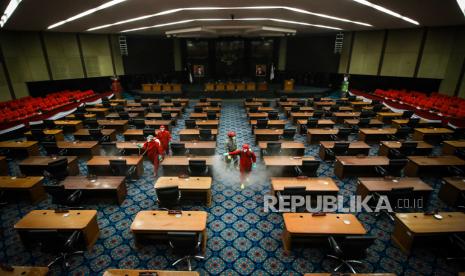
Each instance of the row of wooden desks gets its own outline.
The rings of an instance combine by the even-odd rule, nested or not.
[[[44,129],[43,131],[44,135],[49,136],[54,136],[54,137],[56,141],[60,141],[64,140],[63,130],[59,129]],[[36,140],[32,135],[31,131],[28,131],[24,133],[25,136],[28,141],[32,141]]]
[[[268,120],[268,128],[271,128],[284,129],[287,121],[285,120]],[[250,124],[251,124],[253,131],[257,126],[257,120],[250,120]]]
[[[174,141],[171,143],[184,143],[185,147],[189,154],[203,156],[214,155],[216,148],[216,142],[214,141]],[[115,144],[117,149],[124,150],[128,154],[139,154],[139,149],[138,145],[142,146],[142,142],[132,141],[128,141],[124,142],[116,142]]]

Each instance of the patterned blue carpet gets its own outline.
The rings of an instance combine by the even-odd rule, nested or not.
[[[206,261],[195,263],[194,268],[203,275],[298,275],[308,272],[329,272],[335,263],[325,258],[327,251],[317,248],[298,249],[289,254],[284,253],[281,238],[283,223],[281,214],[263,212],[263,195],[270,191],[270,184],[262,165],[251,175],[251,184],[242,191],[239,187],[239,172],[226,173],[215,172],[213,187],[213,203],[210,209],[203,206],[183,206],[187,210],[204,210],[208,212],[208,237]],[[138,211],[157,209],[152,164],[145,160],[145,170],[143,178],[128,185],[128,195],[122,206],[104,203],[96,205],[86,205],[87,209],[98,209],[98,221],[101,232],[98,240],[92,251],[73,259],[71,272],[67,275],[102,275],[107,268],[173,269],[181,270],[186,268],[181,265],[175,268],[171,267],[171,263],[176,259],[165,244],[151,244],[136,250],[133,237],[129,229],[132,221]],[[366,260],[367,266],[360,272],[391,272],[401,275],[455,275],[459,268],[456,263],[447,263],[442,254],[423,249],[414,250],[410,256],[406,256],[393,243],[390,238],[394,224],[385,217],[376,218],[369,214],[357,214],[370,234],[377,236],[376,242],[369,250],[369,255]],[[0,259],[13,265],[45,265],[54,257],[35,251],[25,251],[12,226],[23,216],[33,209],[54,208],[49,199],[35,206],[27,202],[11,202],[1,209],[1,226],[3,233],[0,244]],[[218,141],[217,154],[224,153],[224,144],[227,131],[233,130],[237,132],[238,144],[247,143],[253,145],[253,138],[241,100],[228,100],[223,102]],[[340,188],[340,195],[353,195],[356,190],[356,179],[340,180],[334,176],[332,165],[323,162],[317,174],[334,178]],[[184,120],[193,109],[193,100],[183,118],[173,131],[173,139],[178,140],[178,130],[184,128]],[[437,199],[437,192],[434,192],[430,208],[447,209],[445,205]],[[307,146],[306,155],[317,156],[318,145]],[[441,185],[439,179],[423,179],[437,190]],[[86,175],[87,171],[84,160],[80,160],[80,173]],[[10,173],[16,174],[18,169],[14,162],[10,162]],[[297,135],[296,140],[305,142],[305,136]],[[53,274],[58,275],[62,272],[58,269],[54,269]],[[370,154],[376,154],[378,148],[374,147]],[[258,149],[254,147],[256,154]]]

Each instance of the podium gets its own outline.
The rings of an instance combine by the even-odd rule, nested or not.
[[[294,80],[292,79],[288,80],[285,80],[284,83],[284,91],[289,92],[294,90]]]

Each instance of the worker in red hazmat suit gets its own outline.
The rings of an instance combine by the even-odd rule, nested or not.
[[[161,125],[157,134],[157,137],[160,142],[163,149],[164,153],[168,155],[169,153],[171,140],[172,138],[170,132],[167,130],[166,129],[164,125]]]
[[[148,159],[153,163],[154,169],[154,176],[157,176],[158,169],[159,167],[159,163],[163,160],[164,152],[159,139],[155,138],[152,134],[147,137],[147,141],[143,144],[142,149],[144,151],[142,155],[147,154]]]
[[[256,157],[255,153],[251,150],[248,144],[243,144],[242,149],[238,149],[224,154],[225,156],[228,155],[239,155],[240,159],[240,163],[241,183],[241,189],[244,189],[247,178],[252,169],[256,166]]]

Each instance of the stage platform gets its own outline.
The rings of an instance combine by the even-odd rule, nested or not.
[[[129,92],[136,96],[140,96],[143,98],[161,98],[166,96],[177,97],[184,97],[194,99],[205,97],[211,97],[227,99],[236,99],[252,97],[270,98],[274,98],[282,96],[295,97],[322,97],[327,96],[335,90],[327,88],[308,86],[296,86],[294,90],[290,91],[286,91],[282,90],[282,86],[278,84],[270,84],[268,91],[210,91],[206,92],[203,85],[195,85],[197,84],[188,85],[184,84],[182,88],[183,92],[145,92],[141,90],[132,90]]]

